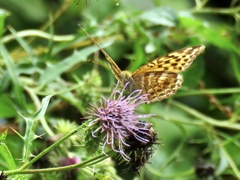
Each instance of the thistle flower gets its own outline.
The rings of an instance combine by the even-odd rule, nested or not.
[[[132,170],[139,173],[140,172],[140,168],[146,164],[144,163],[149,163],[149,159],[152,155],[154,153],[154,149],[153,145],[161,143],[157,142],[158,138],[157,139],[157,134],[152,127],[152,124],[146,122],[142,122],[141,127],[144,127],[145,129],[145,133],[150,134],[150,136],[147,136],[141,132],[138,132],[141,137],[142,135],[145,139],[149,139],[147,143],[139,143],[133,136],[128,138],[127,143],[130,144],[130,147],[125,148],[125,152],[128,154],[131,159],[127,164],[130,167],[126,169],[128,170],[130,169]]]
[[[149,138],[147,138],[152,136],[143,124],[139,119],[146,118],[153,116],[153,114],[135,114],[136,107],[144,103],[148,103],[147,94],[142,95],[140,90],[136,90],[125,97],[124,92],[128,84],[125,85],[121,91],[117,90],[119,82],[111,94],[109,99],[102,97],[102,101],[98,105],[98,107],[91,105],[89,115],[91,115],[93,120],[90,122],[89,126],[93,128],[92,136],[95,137],[101,136],[104,143],[102,147],[103,154],[106,145],[110,146],[112,150],[120,154],[124,159],[128,161],[131,159],[125,152],[126,147],[130,147],[131,146],[128,140],[130,137],[141,143],[145,144],[149,142]]]

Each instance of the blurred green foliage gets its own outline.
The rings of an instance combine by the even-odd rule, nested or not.
[[[85,29],[115,61],[122,70],[128,69],[132,72],[148,61],[172,51],[185,47],[203,44],[207,47],[205,52],[198,57],[187,71],[183,73],[184,79],[183,87],[179,90],[177,94],[166,100],[142,106],[138,111],[142,113],[155,113],[157,117],[149,119],[158,135],[163,145],[157,146],[154,154],[146,168],[142,168],[140,176],[131,172],[125,173],[123,165],[118,166],[109,160],[85,168],[62,173],[25,175],[11,176],[12,179],[33,179],[37,177],[43,179],[89,179],[95,175],[95,179],[174,179],[197,179],[205,173],[204,178],[213,179],[240,179],[240,127],[239,123],[240,115],[240,2],[236,0],[223,1],[211,0],[181,0],[177,1],[161,0],[146,1],[142,0],[120,1],[109,0],[87,1],[39,1],[25,1],[9,0],[0,2],[0,114],[0,130],[2,134],[8,129],[7,138],[1,138],[0,170],[13,170],[21,167],[30,160],[32,155],[36,155],[67,133],[63,127],[70,130],[83,123],[82,117],[86,116],[88,104],[96,104],[102,95],[108,96],[115,81],[114,76],[107,66],[105,58],[82,30],[79,29],[78,24],[82,25]],[[81,145],[82,139],[80,134],[79,139],[69,138],[68,143],[61,146],[32,164],[31,169],[38,169],[61,165],[59,159],[66,157],[78,157],[84,160],[89,158],[84,149],[75,148],[73,144]],[[54,95],[49,103],[43,98],[49,95]]]

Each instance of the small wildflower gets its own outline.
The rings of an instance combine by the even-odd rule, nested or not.
[[[70,157],[72,158],[69,157],[67,158],[62,158],[59,160],[59,164],[63,166],[66,166],[76,164],[81,162],[81,159],[78,157]]]
[[[76,157],[63,157],[59,159],[58,164],[62,166],[67,166],[76,164],[81,162],[81,158],[74,156]],[[77,179],[77,175],[78,169],[72,169],[72,170],[65,172],[61,173],[60,175],[61,175],[61,179]],[[59,180],[60,178],[60,177],[58,178]]]
[[[143,122],[139,121],[139,119],[146,118],[153,116],[153,114],[135,114],[136,107],[144,103],[148,103],[147,94],[142,95],[140,90],[136,90],[127,96],[124,95],[124,92],[128,84],[125,85],[121,91],[117,90],[118,84],[117,85],[111,94],[109,100],[102,97],[102,101],[99,103],[98,107],[91,105],[89,115],[91,115],[93,119],[89,125],[93,129],[92,136],[97,138],[101,133],[104,142],[102,148],[103,154],[106,145],[110,145],[111,149],[118,153],[120,153],[123,158],[129,162],[130,158],[125,152],[126,147],[130,147],[132,145],[128,141],[129,138],[132,137],[140,143],[147,144],[151,136],[144,126],[143,127]]]

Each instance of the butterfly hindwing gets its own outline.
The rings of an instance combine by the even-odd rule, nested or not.
[[[144,94],[148,94],[149,96],[148,97],[151,102],[158,101],[160,101],[176,93],[176,91],[180,88],[183,81],[182,75],[176,73],[160,72],[147,72],[145,73],[140,74],[137,76],[133,75],[132,77],[134,80],[134,89],[142,89],[142,93]]]

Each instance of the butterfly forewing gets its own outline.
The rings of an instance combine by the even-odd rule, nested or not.
[[[139,73],[140,74],[143,72],[150,72],[155,71],[153,72],[159,71],[170,72],[179,73],[185,70],[190,66],[193,61],[198,55],[204,51],[205,47],[206,46],[201,45],[199,46],[195,46],[186,48],[169,53],[166,55],[155,59],[149,62],[141,67],[133,73],[136,77]]]

